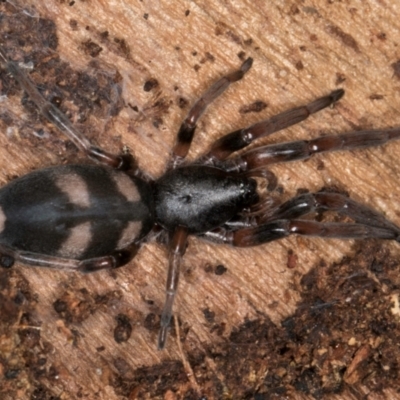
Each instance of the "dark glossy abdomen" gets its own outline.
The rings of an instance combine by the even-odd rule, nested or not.
[[[76,259],[84,259],[107,255],[136,241],[149,232],[154,222],[154,213],[151,189],[145,182],[109,168],[91,165],[72,165],[44,169],[33,172],[12,182],[0,190],[0,242],[13,248],[36,253]]]
[[[157,222],[166,229],[171,230],[178,226],[187,227],[190,233],[202,233],[217,228],[237,215],[243,208],[255,203],[259,199],[256,190],[256,182],[252,179],[235,176],[217,168],[206,166],[191,165],[173,170],[164,175],[157,181],[154,198]]]

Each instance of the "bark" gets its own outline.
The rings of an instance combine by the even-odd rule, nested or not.
[[[399,333],[398,295],[399,245],[382,241],[326,240],[296,236],[247,250],[212,244],[192,236],[185,255],[177,301],[174,308],[177,320],[164,352],[156,349],[160,310],[163,306],[167,263],[166,247],[154,241],[144,245],[136,259],[117,271],[82,275],[16,265],[13,269],[0,271],[0,392],[3,399],[168,399],[317,398],[358,399],[399,398],[399,357],[396,339]],[[11,58],[33,68],[30,77],[55,102],[93,142],[114,153],[127,146],[147,175],[158,178],[166,168],[179,126],[194,101],[219,77],[238,68],[245,57],[255,58],[251,71],[211,105],[198,126],[188,159],[198,157],[221,135],[315,99],[337,88],[345,88],[346,96],[331,109],[325,110],[296,126],[276,134],[261,143],[275,143],[363,129],[399,126],[400,86],[399,38],[400,12],[393,1],[282,1],[271,3],[262,1],[132,2],[126,1],[38,2],[29,0],[0,3],[1,41]],[[318,155],[309,160],[272,166],[281,186],[272,194],[286,200],[302,190],[314,192],[323,188],[343,193],[382,212],[400,226],[399,141],[374,149]],[[2,185],[36,168],[83,160],[83,156],[40,116],[15,82],[2,70],[0,156]]]

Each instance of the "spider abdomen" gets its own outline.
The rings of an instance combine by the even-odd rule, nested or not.
[[[69,165],[38,170],[11,182],[0,190],[0,243],[19,250],[59,257],[78,259],[85,259],[104,256],[123,248],[147,234],[153,225],[154,214],[152,196],[150,188],[145,182],[107,167],[88,165]]]
[[[168,172],[157,181],[155,187],[155,206],[157,222],[166,229],[171,231],[180,226],[187,228],[190,233],[202,233],[217,228],[234,217],[245,208],[255,203],[259,199],[256,190],[256,182],[251,179],[233,175],[218,168],[207,166],[193,165],[178,168]]]

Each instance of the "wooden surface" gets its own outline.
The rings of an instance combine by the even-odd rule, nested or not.
[[[10,57],[34,68],[29,57],[42,46],[38,59],[59,57],[71,71],[82,71],[94,79],[93,86],[105,90],[101,93],[86,91],[78,105],[70,98],[61,104],[82,131],[96,143],[115,152],[127,145],[142,169],[155,178],[163,173],[180,124],[191,105],[208,86],[220,76],[239,67],[242,57],[253,56],[254,65],[243,81],[234,85],[211,106],[199,124],[189,157],[193,159],[204,152],[219,136],[343,87],[347,94],[336,106],[264,141],[270,143],[316,137],[322,134],[400,125],[400,72],[392,65],[400,59],[400,8],[392,1],[276,1],[181,1],[112,1],[38,2],[29,0],[1,3],[1,16],[33,22],[26,37],[40,37],[42,42],[21,41],[18,49],[15,33],[21,28],[0,23],[1,41],[9,50]],[[226,354],[209,350],[232,339],[231,332],[243,328],[243,322],[267,319],[276,327],[296,311],[301,277],[323,261],[328,265],[354,253],[354,241],[290,238],[252,249],[236,249],[191,238],[185,257],[175,313],[179,317],[182,346],[178,346],[176,334],[170,336],[165,352],[156,351],[157,321],[163,302],[167,260],[164,246],[156,243],[146,244],[132,264],[112,273],[106,271],[84,276],[17,265],[3,278],[2,295],[15,300],[3,303],[3,313],[13,315],[13,322],[1,320],[0,380],[4,399],[70,399],[201,398],[253,398],[266,395],[265,382],[269,378],[268,347],[263,360],[233,382],[225,373],[235,367],[220,362]],[[399,141],[377,149],[315,156],[312,160],[273,166],[286,200],[300,189],[316,190],[333,187],[378,210],[400,226],[400,166],[398,162]],[[14,86],[0,104],[11,120],[1,117],[0,151],[0,182],[4,184],[36,168],[83,159],[51,126],[34,116],[33,107],[21,107],[22,92]],[[371,391],[370,398],[400,398],[386,386],[381,395],[356,379],[347,381],[328,398],[360,398]],[[48,84],[48,94],[54,95],[54,80],[68,90],[70,76],[59,70],[30,74],[39,86]],[[133,328],[129,340],[118,344],[114,338],[119,314],[126,316]],[[294,386],[282,396],[292,399],[318,398],[318,394]],[[394,258],[400,254],[400,246],[392,243],[374,242],[376,252],[389,250]],[[268,106],[260,112],[240,113],[241,106],[263,100]],[[46,33],[54,29],[59,42],[57,47],[46,41]],[[385,294],[386,308],[390,308],[395,288]],[[54,303],[61,300],[68,310],[56,313]],[[91,87],[75,81],[77,91]],[[21,342],[37,356],[21,351]],[[54,23],[43,28],[41,17]],[[275,393],[258,398],[284,398]],[[393,315],[393,327],[398,325],[398,315]],[[149,91],[144,90],[146,82],[151,82]],[[342,368],[350,367],[351,358]]]

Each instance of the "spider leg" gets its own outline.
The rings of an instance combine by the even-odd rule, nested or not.
[[[62,132],[74,143],[76,147],[83,151],[89,157],[96,161],[118,169],[125,170],[131,169],[136,170],[137,168],[131,155],[126,154],[118,155],[112,154],[102,149],[92,145],[86,137],[74,127],[70,120],[56,107],[51,103],[45,99],[25,73],[18,67],[17,63],[8,60],[4,50],[0,47],[0,62],[4,64],[9,73],[13,76],[35,104],[41,114],[51,123]]]
[[[221,78],[210,87],[195,103],[188,113],[179,130],[176,143],[173,150],[172,157],[172,163],[173,167],[177,166],[186,156],[189,150],[195,131],[197,122],[208,106],[229,87],[231,83],[241,80],[245,74],[251,67],[253,62],[253,58],[247,58],[241,66],[239,70],[233,72]]]
[[[375,238],[400,241],[400,233],[398,228],[394,229],[378,226],[374,226],[358,223],[328,223],[297,219],[280,219],[256,226],[232,231],[220,228],[216,231],[208,232],[203,236],[213,241],[232,245],[236,247],[248,247],[255,246],[266,243],[286,237],[292,234],[296,234],[306,236],[314,236],[328,238],[339,238],[356,239]]]
[[[325,96],[319,98],[308,104],[288,110],[270,118],[257,123],[250,126],[230,133],[222,137],[215,142],[209,152],[204,158],[206,160],[222,160],[226,158],[234,152],[244,148],[255,140],[266,136],[296,124],[306,119],[311,115],[337,102],[344,94],[344,90],[338,89]]]
[[[328,238],[341,238],[356,239],[375,238],[399,241],[399,230],[356,223],[355,224],[343,223],[328,223],[305,220],[293,219],[295,220],[283,219],[263,224],[257,227],[241,229],[233,232],[231,244],[238,247],[243,247],[254,246],[282,238],[292,234],[296,234],[306,236],[314,236]]]
[[[340,214],[352,218],[356,223],[390,229],[396,231],[400,234],[400,228],[387,219],[380,213],[373,209],[351,199],[341,194],[326,192],[320,192],[318,193],[308,193],[299,195],[276,207],[267,217],[267,221],[286,219],[290,220],[317,211],[334,211]]]
[[[215,242],[220,242],[237,246],[253,246],[282,238],[294,233],[304,235],[344,238],[362,238],[367,237],[400,240],[400,228],[387,219],[379,212],[338,193],[320,192],[299,195],[285,202],[273,209],[266,215],[262,215],[257,223],[254,219],[250,221],[244,220],[235,221],[234,225],[228,222],[224,227],[204,233],[202,237]],[[318,211],[333,211],[351,218],[356,221],[356,224],[348,223],[322,223],[314,221],[296,219],[300,217]]]
[[[186,248],[188,232],[186,228],[182,227],[178,227],[173,233],[169,248],[169,263],[166,290],[166,298],[163,310],[161,316],[161,324],[158,341],[158,349],[160,350],[164,348],[166,343],[168,330],[172,316],[172,309],[177,290],[179,279],[181,261]]]
[[[222,163],[222,168],[231,172],[245,172],[258,169],[274,163],[285,162],[309,158],[314,154],[318,153],[345,150],[350,150],[383,145],[390,140],[400,139],[400,128],[378,130],[370,130],[334,135],[323,136],[310,140],[303,140],[265,146],[253,149],[241,155],[228,160]]]
[[[110,255],[106,256],[83,260],[79,260],[50,256],[26,251],[16,250],[4,245],[0,245],[0,266],[7,268],[11,268],[15,261],[34,266],[45,267],[56,269],[79,271],[85,273],[94,272],[103,269],[113,269],[121,267],[130,261],[136,254],[140,247],[138,244],[131,244],[130,246],[124,249],[117,251]]]

